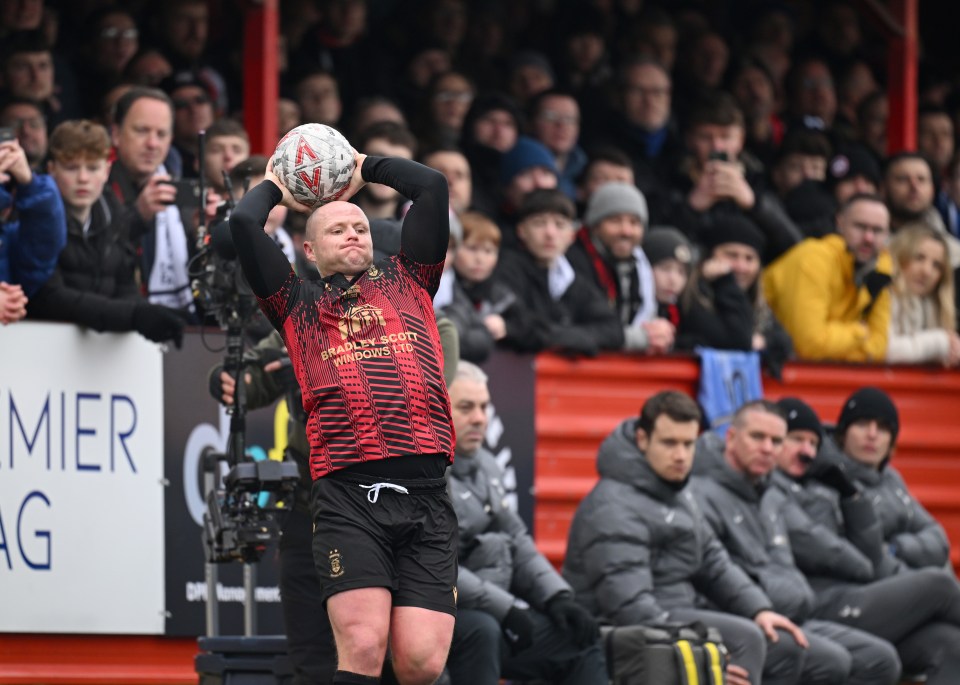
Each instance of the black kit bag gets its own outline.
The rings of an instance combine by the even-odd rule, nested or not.
[[[687,624],[636,625],[602,629],[608,672],[612,685],[724,685],[727,654],[719,631],[696,622]]]

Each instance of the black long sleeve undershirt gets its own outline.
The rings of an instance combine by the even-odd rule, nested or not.
[[[449,239],[449,198],[446,178],[438,172],[411,160],[370,156],[363,161],[362,174],[365,181],[383,184],[393,188],[414,202],[404,220],[401,235],[401,252],[410,259],[423,264],[437,264],[444,259]],[[291,267],[283,252],[263,230],[269,213],[282,199],[282,193],[274,183],[265,180],[245,195],[231,214],[230,223],[231,233],[241,266],[253,292],[260,298],[267,298],[279,291],[288,277]]]

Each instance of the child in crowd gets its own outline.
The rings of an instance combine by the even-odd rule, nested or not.
[[[953,273],[950,268],[946,241],[943,235],[928,225],[917,223],[903,228],[895,235],[890,248],[894,269],[891,293],[891,309],[890,334],[887,351],[887,361],[895,363],[916,363],[936,361],[948,366],[960,365],[960,338],[956,331]]]
[[[521,302],[511,290],[493,276],[499,255],[501,232],[494,222],[478,212],[465,212],[460,217],[463,229],[463,241],[455,253],[453,265],[456,276],[452,302],[441,310],[456,326],[460,339],[461,358],[477,363],[485,361],[497,342],[519,351],[536,351],[538,345],[534,336],[527,330],[528,318]]]
[[[644,239],[642,248],[651,264],[658,308],[658,316],[670,322],[675,329],[679,328],[681,319],[679,301],[688,284],[693,263],[693,256],[691,246],[687,238],[678,230],[672,227],[661,227],[650,230]]]
[[[249,137],[243,126],[235,120],[225,118],[219,120],[210,126],[206,133],[203,170],[205,182],[219,194],[226,195],[224,173],[229,174],[236,165],[250,157],[250,146]],[[239,195],[235,194],[234,199],[239,201]]]

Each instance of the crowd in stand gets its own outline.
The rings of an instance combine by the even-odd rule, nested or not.
[[[704,347],[757,352],[774,375],[788,359],[960,365],[955,269],[960,268],[960,158],[954,136],[960,121],[960,89],[922,64],[917,150],[887,150],[884,43],[870,34],[853,3],[695,3],[603,2],[283,0],[277,139],[302,122],[324,123],[342,130],[361,154],[415,158],[448,178],[452,235],[435,309],[457,329],[462,359],[481,365],[495,348],[592,356],[604,351],[655,355]],[[462,614],[455,645],[467,646],[449,666],[455,682],[495,682],[503,675],[591,683],[602,663],[591,616],[611,624],[701,619],[719,626],[732,653],[731,683],[896,682],[902,670],[925,671],[931,683],[954,682],[960,671],[960,590],[948,574],[946,537],[887,464],[900,425],[890,399],[868,390],[849,399],[832,439],[803,403],[753,403],[740,410],[724,443],[696,442],[701,415],[688,398],[661,393],[603,442],[598,463],[602,480],[577,512],[562,578],[539,556],[519,519],[496,498],[497,470],[474,438],[486,428],[486,378],[468,362],[450,386],[458,440],[453,489],[462,488],[463,545]],[[243,2],[195,0],[136,2],[0,0],[0,322],[58,319],[102,331],[136,331],[150,340],[180,342],[184,326],[209,316],[194,300],[187,265],[198,249],[198,229],[220,220],[240,195],[261,180],[267,159],[252,153],[241,119]],[[394,253],[407,200],[386,186],[368,185],[353,199],[371,220],[377,255]],[[278,206],[265,227],[300,274],[307,275],[303,219]],[[201,177],[209,192],[204,199],[183,191]],[[663,523],[651,511],[676,512]]]

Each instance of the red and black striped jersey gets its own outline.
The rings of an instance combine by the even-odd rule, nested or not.
[[[345,288],[326,281],[304,281],[290,273],[282,289],[270,297],[259,301],[262,309],[283,337],[302,392],[310,451],[311,476],[315,479],[355,463],[414,454],[443,454],[452,456],[454,443],[450,404],[443,376],[443,358],[430,295],[437,289],[443,264],[423,265],[400,255],[376,263]]]

